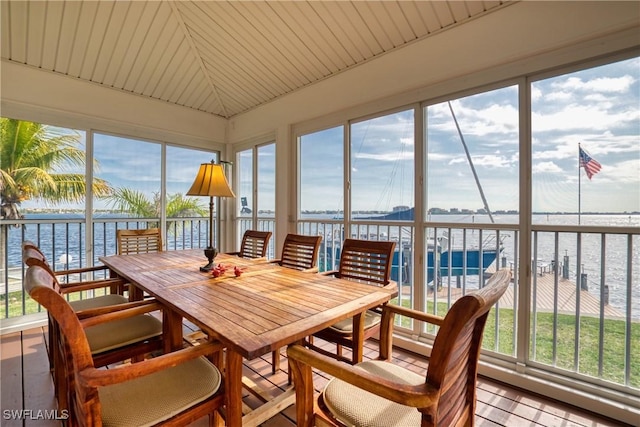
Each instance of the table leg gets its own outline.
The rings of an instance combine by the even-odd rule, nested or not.
[[[183,347],[182,320],[182,316],[167,308],[162,311],[163,315],[163,321],[164,351],[165,353],[175,351],[180,349]]]
[[[242,426],[242,365],[242,356],[234,351],[227,349],[225,374],[226,406],[227,411],[226,416],[227,427]]]
[[[354,363],[359,363],[363,361],[363,347],[364,335],[365,317],[365,313],[359,313],[353,317],[353,357],[352,359]]]

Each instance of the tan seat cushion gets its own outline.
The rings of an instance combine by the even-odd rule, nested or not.
[[[79,311],[94,308],[103,307],[111,305],[123,304],[129,302],[128,298],[121,295],[115,294],[108,294],[105,295],[79,300],[69,302],[74,311]]]
[[[89,345],[93,354],[97,354],[110,350],[158,336],[162,334],[162,322],[153,316],[144,314],[129,318],[108,322],[87,328],[85,331]]]
[[[166,420],[192,406],[209,398],[219,389],[221,381],[220,371],[203,356],[162,371],[119,384],[98,388],[102,410],[102,419],[104,427],[119,426],[125,427],[138,426],[148,426]]]
[[[401,427],[420,426],[421,417],[416,408],[401,405],[358,388],[334,377],[326,386],[323,393],[325,403],[335,418],[349,426],[370,427],[390,427],[394,426]],[[387,362],[373,360],[360,363],[357,367],[396,382],[414,385],[423,384],[426,377]]]
[[[334,324],[329,328],[335,331],[344,334],[353,334],[353,322],[352,318],[348,318]],[[365,330],[381,322],[381,317],[378,313],[368,310],[365,314]]]

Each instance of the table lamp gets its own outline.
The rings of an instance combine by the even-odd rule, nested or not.
[[[191,187],[186,194],[190,196],[210,196],[209,213],[210,213],[209,222],[209,246],[203,251],[208,260],[208,264],[200,268],[200,271],[207,272],[213,268],[213,261],[218,252],[214,247],[213,242],[213,223],[214,197],[236,197],[229,185],[224,172],[222,165],[215,164],[213,159],[210,163],[205,163],[201,164],[197,175]]]

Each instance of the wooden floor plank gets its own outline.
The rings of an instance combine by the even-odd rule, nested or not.
[[[2,385],[1,401],[3,417],[2,423],[3,427],[7,427],[22,426],[22,421],[13,416],[5,417],[5,410],[14,411],[23,410],[22,364],[22,332],[16,332],[2,336],[0,344],[0,353],[1,357],[0,370]]]
[[[42,427],[52,427],[57,426],[61,423],[55,418],[65,416],[57,411],[57,403],[54,397],[53,381],[47,368],[49,363],[45,341],[45,330],[39,328],[23,332],[22,340],[24,375],[24,405],[26,410],[31,410],[30,416],[25,419],[25,426]]]

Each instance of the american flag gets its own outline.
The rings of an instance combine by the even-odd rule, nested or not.
[[[601,164],[590,156],[590,155],[580,147],[579,152],[579,165],[584,168],[588,178],[591,179],[594,174],[598,173],[601,169]]]

